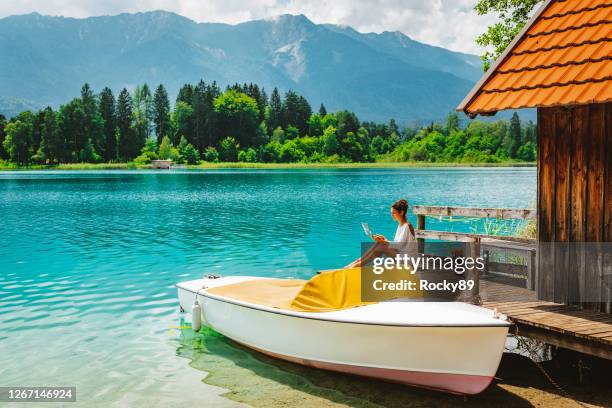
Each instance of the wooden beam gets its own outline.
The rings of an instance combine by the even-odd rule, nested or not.
[[[454,207],[448,206],[427,206],[415,205],[413,208],[413,213],[417,215],[446,216],[474,217],[483,218],[510,219],[536,220],[537,214],[535,209],[519,209],[497,208]]]
[[[480,297],[480,272],[475,265],[468,271],[468,277],[472,280],[474,284],[471,295],[471,299],[472,303],[479,305],[483,303]],[[474,260],[480,257],[480,238],[475,238],[474,242],[470,244],[470,257]]]
[[[548,344],[607,359],[612,361],[612,347],[602,343],[590,341],[587,339],[575,337],[519,323],[515,323],[514,334],[535,339]]]
[[[506,236],[496,236],[481,234],[464,233],[429,230],[416,230],[415,232],[416,238],[431,239],[459,242],[473,242],[476,240],[493,239],[497,242],[506,241],[523,243],[528,244],[535,244],[535,240],[526,238]]]
[[[425,230],[426,226],[426,219],[424,215],[417,215],[417,229],[420,230]],[[423,238],[417,238],[417,250],[420,254],[425,252],[425,242]]]

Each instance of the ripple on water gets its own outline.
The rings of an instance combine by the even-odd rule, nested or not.
[[[202,375],[194,369],[198,379],[191,382],[180,381],[188,376],[184,359],[177,359],[176,353],[189,353],[184,344],[176,343],[177,306],[174,285],[177,281],[195,279],[208,272],[306,278],[316,270],[342,265],[359,254],[359,242],[364,238],[359,222],[364,221],[390,237],[394,232],[388,213],[389,204],[401,195],[416,203],[455,205],[529,206],[535,199],[535,173],[534,169],[400,170],[379,170],[159,172],[0,172],[0,209],[3,225],[0,254],[0,354],[9,358],[0,365],[0,383],[25,384],[76,384],[83,403],[105,406],[118,401],[158,403],[163,396],[185,402],[189,393],[183,383],[197,384]],[[291,380],[324,399],[340,403],[346,396],[331,395],[324,385],[307,385],[309,380]],[[261,362],[243,351],[218,343],[220,353],[238,354],[259,373]],[[245,392],[257,392],[256,381],[237,374],[237,386]],[[270,368],[278,377],[286,369]],[[211,380],[225,374],[218,370]],[[291,401],[298,400],[281,391]],[[228,381],[233,369],[227,368]]]

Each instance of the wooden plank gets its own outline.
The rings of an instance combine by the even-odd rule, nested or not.
[[[479,296],[480,290],[480,272],[475,265],[468,270],[468,275],[469,279],[473,281],[474,284],[470,296],[471,294],[472,303],[479,304],[482,302]],[[480,257],[480,239],[476,238],[474,242],[470,244],[470,257],[474,260]]]
[[[570,241],[578,243],[586,241],[586,226],[587,216],[586,211],[587,205],[586,201],[587,197],[586,192],[587,159],[586,148],[589,136],[589,105],[579,105],[574,107],[574,112],[572,120],[572,152],[570,176],[571,183],[570,190]],[[568,284],[569,282],[568,298],[570,303],[579,305],[585,292],[585,279],[586,255],[583,247],[577,244],[570,252]]]
[[[588,310],[582,310],[576,307],[544,301],[503,301],[497,300],[483,303],[486,308],[499,310],[498,312],[506,314],[518,329],[518,334],[543,341],[557,346],[610,359],[612,358],[612,315]],[[509,299],[515,298],[518,294],[529,291],[525,289],[510,286],[493,281],[483,280],[484,289],[498,290],[501,296],[505,296]]]
[[[529,321],[538,322],[539,318],[545,317],[548,319],[546,325],[548,327],[557,329],[566,332],[583,333],[594,328],[602,328],[608,330],[612,330],[612,327],[610,323],[605,321],[594,321],[590,319],[586,319],[582,318],[569,316],[568,318],[563,319],[550,316],[537,316],[534,312],[534,316],[516,316],[517,319],[521,319],[523,321]]]
[[[533,220],[537,219],[537,214],[535,209],[519,209],[497,208],[456,207],[450,206],[431,206],[415,205],[413,208],[413,213],[419,215],[446,216],[475,217],[483,218],[512,219]]]
[[[612,242],[612,154],[610,153],[612,150],[612,102],[605,104],[605,125],[604,134],[607,135],[605,142],[605,153],[606,151],[605,159],[606,159],[604,191],[604,224],[603,239],[607,242]]]
[[[529,238],[527,242],[508,241],[498,236],[494,236],[494,238],[482,238],[481,243],[483,247],[492,248],[498,248],[508,250],[521,252],[528,251],[536,251],[537,241]]]
[[[525,265],[513,264],[509,263],[489,262],[489,267],[488,271],[492,273],[498,273],[515,275],[526,276],[527,274],[527,266]]]
[[[533,301],[529,302],[517,301],[500,301],[498,302],[489,302],[486,304],[491,304],[499,306],[507,306],[509,307],[517,305],[534,306],[559,306],[558,304],[551,302]]]
[[[555,132],[555,108],[538,108],[538,143],[539,149],[537,161],[538,165],[538,192],[537,203],[538,215],[538,277],[536,289],[539,299],[548,300],[554,300],[554,255],[552,243],[555,239],[554,230],[555,211],[554,202],[555,180],[555,147],[556,143]]]
[[[426,226],[426,217],[423,215],[417,215],[417,229],[420,230],[425,230]],[[418,253],[424,253],[425,251],[425,242],[423,238],[417,238],[417,249]]]
[[[564,326],[569,330],[580,332],[584,332],[591,329],[596,328],[603,327],[607,327],[612,331],[612,323],[609,319],[601,318],[589,318],[587,319],[580,319],[568,323]]]
[[[570,338],[577,338],[587,340],[593,343],[608,344],[608,341],[604,340],[603,341],[603,337],[596,337],[589,334],[585,334],[565,331],[557,327],[543,325],[538,322],[529,321],[527,322],[520,320],[513,320],[514,324],[533,327],[552,333],[556,333],[565,337]]]
[[[460,242],[473,242],[477,239],[481,240],[484,239],[494,239],[497,241],[507,240],[509,242],[515,242],[527,244],[533,244],[534,240],[526,238],[507,236],[495,236],[480,234],[464,233],[430,230],[416,230],[415,234],[417,238],[432,239]]]
[[[555,231],[554,280],[554,292],[553,301],[560,303],[567,303],[568,299],[568,283],[569,275],[568,271],[569,257],[569,246],[565,244],[569,239],[569,209],[570,205],[569,194],[570,190],[569,185],[570,152],[571,128],[571,122],[572,108],[558,108],[555,112],[555,130],[556,144],[555,167],[556,179],[554,195],[555,215],[555,222],[554,227]]]
[[[466,242],[473,242],[475,238],[470,235],[472,234],[464,234],[449,232],[442,231],[424,230],[416,230],[415,234],[417,238],[443,240],[443,241]]]
[[[587,174],[587,207],[586,242],[601,242],[603,238],[603,198],[603,183],[605,156],[605,104],[591,104],[589,113],[590,133],[587,147],[588,151]],[[600,258],[587,253],[586,259],[584,300],[588,302],[586,306],[595,310],[601,310],[600,300],[602,288],[601,284],[602,274]]]
[[[606,104],[605,133],[607,136],[605,141],[606,161],[604,180],[604,201],[603,238],[605,242],[612,243],[612,154],[610,153],[612,150],[612,102]],[[612,313],[612,254],[608,246],[608,250],[604,251],[603,270],[605,272],[604,281],[602,287],[602,301],[604,304],[604,310],[608,313]]]
[[[524,316],[528,316],[532,313],[534,315],[538,313],[550,313],[559,312],[563,311],[567,309],[562,306],[556,306],[546,310],[540,310],[530,307],[523,308],[519,308],[508,310],[507,315],[513,317]]]
[[[612,335],[612,325],[606,323],[602,323],[598,325],[593,324],[592,326],[575,328],[574,330],[577,334],[584,335],[592,335],[596,337],[606,337],[605,335],[601,336],[602,333],[610,333],[607,335]]]
[[[518,321],[540,327],[546,328],[557,331],[565,333],[573,333],[577,335],[581,333],[572,331],[566,329],[565,326],[572,322],[573,320],[571,316],[567,318],[552,318],[551,316],[544,314],[534,314],[533,316],[521,317],[515,317],[511,319],[514,321]]]
[[[612,335],[612,326],[608,325],[603,325],[601,326],[595,326],[583,329],[577,330],[576,332],[582,335],[589,335],[595,337],[604,338],[608,336]]]
[[[608,330],[608,331],[600,333],[590,333],[589,336],[599,339],[603,340],[611,335],[612,335],[612,330]]]
[[[574,327],[578,328],[578,327],[594,325],[608,324],[612,324],[612,315],[605,313],[607,314],[596,315],[590,316],[587,318],[577,319],[571,323],[568,324],[568,327]]]
[[[590,321],[592,322],[572,323],[567,325],[566,327],[568,330],[584,334],[589,334],[589,330],[598,330],[603,329],[612,331],[612,325],[608,322],[596,322]]]
[[[592,355],[610,360],[612,360],[612,347],[600,342],[593,342],[582,338],[570,337],[557,333],[544,330],[540,328],[528,326],[529,325],[518,324],[517,327],[518,334],[524,336],[536,339],[549,344],[587,354]]]
[[[537,277],[536,272],[536,252],[534,248],[529,254],[527,263],[526,268],[527,266],[526,288],[530,290],[535,290],[535,282]]]

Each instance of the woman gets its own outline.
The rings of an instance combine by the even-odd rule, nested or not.
[[[391,206],[391,216],[398,224],[394,239],[391,243],[382,235],[379,234],[371,236],[376,242],[364,255],[345,267],[348,268],[360,267],[366,265],[374,259],[382,255],[394,257],[398,254],[407,254],[410,256],[416,256],[416,244],[414,228],[411,223],[407,220],[408,202],[404,199],[400,199]]]

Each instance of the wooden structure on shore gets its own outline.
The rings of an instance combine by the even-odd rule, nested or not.
[[[483,299],[483,306],[507,315],[513,323],[511,330],[513,334],[535,339],[554,346],[564,348],[607,359],[612,359],[612,318],[610,314],[587,310],[582,310],[573,306],[538,300],[534,292],[485,275],[481,284],[481,295]]]
[[[170,168],[172,164],[172,160],[163,160],[159,159],[161,160],[152,160],[151,163],[152,167],[158,169],[170,169]]]
[[[535,269],[532,263],[532,252],[535,252],[536,240],[510,236],[496,236],[479,234],[429,230],[426,229],[426,216],[493,218],[499,220],[517,219],[526,221],[536,219],[536,211],[532,209],[471,208],[461,207],[427,206],[415,205],[412,212],[417,215],[417,226],[416,233],[418,253],[425,253],[425,239],[431,239],[443,241],[460,242],[467,243],[471,258],[475,259],[481,256],[481,250],[485,247],[489,246],[502,248],[524,253],[529,261],[527,275],[527,284],[530,288],[535,280]],[[471,270],[469,278],[474,281],[474,298],[479,297],[479,285],[480,275]]]
[[[573,305],[577,307],[610,313],[612,309],[612,257],[610,249],[612,238],[612,35],[612,0],[547,0],[457,108],[469,115],[493,115],[498,111],[506,109],[538,108],[538,193],[537,197],[538,237],[536,293],[539,300]]]
[[[536,240],[509,236],[495,236],[481,234],[426,230],[426,217],[459,217],[482,218],[502,220],[517,219],[527,221],[540,220],[534,209],[510,209],[425,206],[415,205],[412,212],[417,215],[416,236],[420,254],[425,252],[425,239],[467,243],[471,257],[485,256],[488,251],[509,251],[525,260],[524,272],[512,273],[500,272],[501,264],[493,265],[488,259],[486,264],[491,266],[481,275],[477,270],[469,271],[468,278],[475,280],[474,291],[464,299],[479,303],[486,307],[507,315],[513,324],[512,330],[514,334],[532,338],[556,346],[612,360],[612,315],[589,310],[581,310],[575,306],[540,300],[534,288],[539,280],[538,274],[541,270],[534,267],[538,245]],[[519,270],[515,264],[513,270]]]

